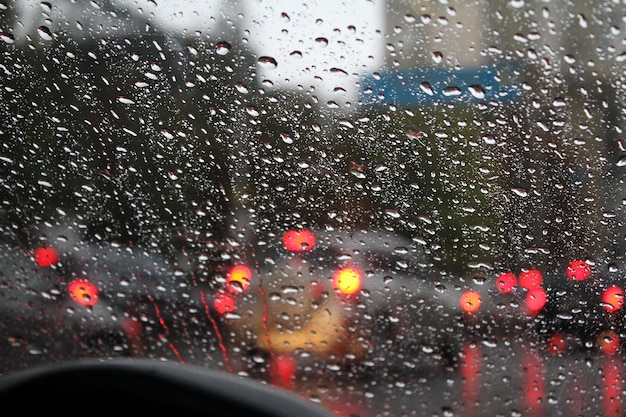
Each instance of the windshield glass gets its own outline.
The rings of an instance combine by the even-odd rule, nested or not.
[[[625,115],[626,8],[619,1],[355,1],[269,2],[96,0],[87,2],[0,1],[0,373],[79,358],[139,357],[201,365],[291,390],[343,416],[468,415],[623,415],[624,318],[626,171]]]

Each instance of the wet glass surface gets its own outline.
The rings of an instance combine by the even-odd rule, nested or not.
[[[22,0],[0,3],[0,371],[6,373],[38,365],[80,358],[141,357],[206,366],[291,390],[344,416],[467,415],[623,415],[624,299],[625,115],[626,6],[615,1],[401,2],[200,2],[62,1],[54,3]]]

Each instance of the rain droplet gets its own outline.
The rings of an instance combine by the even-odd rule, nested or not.
[[[322,46],[326,47],[328,44],[329,43],[327,38],[321,37],[319,37],[315,39],[315,42],[321,46]]]
[[[525,5],[525,1],[523,0],[512,0],[510,3],[512,7],[517,8],[521,8]]]
[[[235,87],[237,90],[239,92],[243,94],[247,94],[249,91],[247,87],[243,84],[241,83],[237,83],[235,86]]]
[[[578,21],[579,25],[583,28],[587,28],[588,26],[588,22],[586,16],[583,14],[579,14],[578,17]]]
[[[468,87],[468,88],[472,96],[478,99],[484,99],[485,97],[485,92],[483,88],[481,86],[477,85],[472,85]]]
[[[621,167],[626,166],[626,156],[622,156],[618,161],[616,165],[619,167]]]
[[[282,12],[281,15],[283,22],[290,22],[290,18],[288,14],[284,12]]]
[[[117,100],[121,103],[124,104],[135,104],[135,102],[134,101],[123,96],[119,96]]]
[[[52,40],[53,38],[52,32],[45,26],[42,26],[38,27],[37,31],[40,37],[45,40],[48,41]]]
[[[0,32],[0,39],[6,43],[9,44],[11,44],[15,42],[15,39],[13,35],[12,34],[4,33]]]
[[[256,117],[260,115],[259,111],[254,107],[252,106],[250,106],[246,108],[246,112],[250,115],[254,117]]]
[[[400,213],[396,210],[392,209],[385,209],[385,214],[390,217],[395,218],[399,218],[401,217]]]
[[[228,54],[231,48],[231,46],[228,42],[222,41],[223,42],[219,42],[216,46],[216,53],[219,55],[224,55]]]
[[[48,12],[48,13],[52,11],[52,7],[50,3],[48,2],[41,2],[40,5],[43,11]]]
[[[440,52],[436,51],[432,53],[432,58],[435,63],[441,63],[443,60],[443,54]]]
[[[296,58],[302,58],[303,56],[302,52],[297,50],[290,52],[290,56]]]
[[[284,143],[288,144],[292,144],[293,143],[293,139],[289,134],[285,133],[281,133],[280,136]]]
[[[457,87],[445,87],[443,91],[443,95],[447,97],[457,96],[461,95],[461,89]]]
[[[428,82],[422,82],[420,85],[421,90],[425,93],[431,96],[435,95],[434,94],[434,92],[431,86]]]
[[[265,56],[260,56],[257,61],[264,68],[271,69],[275,69],[277,66],[277,62],[273,57]]]
[[[346,76],[349,74],[344,70],[340,68],[334,67],[330,69],[330,72],[336,75],[339,75]]]
[[[512,188],[511,191],[515,194],[521,197],[526,197],[528,196],[528,192],[526,189],[520,188]]]

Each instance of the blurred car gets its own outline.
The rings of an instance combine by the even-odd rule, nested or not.
[[[222,276],[222,285],[215,290],[213,307],[234,337],[234,346],[244,351],[263,354],[269,359],[277,356],[290,355],[297,360],[311,357],[332,362],[338,365],[357,364],[365,368],[383,364],[391,366],[404,363],[416,367],[448,364],[456,350],[458,324],[461,312],[457,293],[442,289],[441,277],[407,238],[381,231],[314,231],[295,228],[256,247],[251,262],[231,265]]]
[[[147,324],[141,322],[141,318],[153,317],[156,303],[170,297],[175,274],[165,263],[154,256],[138,251],[106,245],[91,245],[79,243],[67,250],[58,250],[51,246],[43,246],[30,250],[6,244],[0,248],[0,332],[3,341],[12,347],[5,346],[6,352],[15,351],[15,346],[20,346],[26,351],[47,361],[47,355],[52,351],[59,360],[65,356],[72,357],[82,352],[86,355],[104,351],[108,356],[128,356],[145,340],[140,340]]]

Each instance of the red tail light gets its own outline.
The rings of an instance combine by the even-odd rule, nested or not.
[[[507,272],[499,275],[496,280],[496,287],[499,292],[505,294],[512,292],[517,285],[517,277],[511,272]]]
[[[621,309],[624,303],[624,291],[619,287],[615,286],[611,286],[604,291],[601,298],[604,307],[607,312],[613,313]]]
[[[547,301],[547,297],[546,293],[544,289],[540,287],[529,290],[526,296],[526,304],[528,308],[531,312],[537,312],[542,309],[545,305]]]
[[[298,230],[290,230],[285,233],[283,237],[283,244],[288,251],[295,252],[306,252],[311,250],[314,246],[316,242],[316,238],[314,233],[312,231],[304,229]]]
[[[543,279],[543,275],[539,270],[535,269],[529,269],[531,270],[526,270],[520,273],[519,280],[520,285],[525,289],[531,290],[536,289],[541,287]]]
[[[91,307],[95,305],[98,301],[99,297],[99,292],[96,286],[92,283],[88,281],[84,280],[72,280],[68,285],[68,291],[70,296],[73,300],[79,304],[84,306]]]
[[[569,279],[576,281],[581,281],[586,279],[590,276],[591,272],[591,266],[584,261],[579,260],[575,260],[570,263],[566,269],[566,274]]]
[[[52,265],[57,263],[59,259],[57,251],[53,248],[49,247],[39,247],[34,250],[34,257],[36,264],[42,267],[49,267]]]
[[[362,274],[360,270],[354,267],[347,266],[340,269],[335,272],[332,279],[334,288],[344,295],[351,295],[359,292],[362,286]]]
[[[229,290],[235,293],[240,293],[244,292],[249,288],[252,278],[252,271],[248,266],[244,265],[235,265],[230,271],[227,277],[227,282]]]

